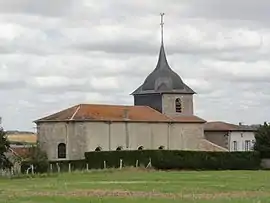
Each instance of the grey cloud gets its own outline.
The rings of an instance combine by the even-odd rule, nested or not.
[[[189,9],[184,13],[188,16],[204,17],[206,18],[215,19],[220,18],[218,19],[241,20],[256,21],[260,23],[264,23],[269,24],[270,12],[269,14],[270,2],[267,0],[249,1],[243,0],[239,0],[235,1],[231,0],[226,1],[220,0],[206,0],[202,1],[198,0],[191,0],[189,5]]]
[[[149,73],[155,68],[160,45],[159,20],[159,12],[165,11],[165,45],[170,65],[198,94],[194,96],[195,113],[205,119],[233,122],[243,121],[249,123],[258,123],[267,119],[270,93],[268,70],[270,43],[270,33],[268,28],[263,28],[260,24],[267,23],[268,19],[263,19],[263,11],[256,16],[249,12],[243,11],[239,12],[231,11],[232,7],[252,8],[253,2],[233,1],[220,2],[221,6],[210,0],[201,1],[153,0],[125,1],[121,0],[109,1],[105,0],[95,1],[38,1],[0,1],[0,26],[8,24],[14,25],[15,29],[5,33],[4,37],[0,38],[0,62],[8,67],[0,72],[1,81],[0,86],[0,96],[9,99],[0,101],[0,114],[3,118],[4,126],[8,129],[33,129],[33,120],[79,103],[96,103],[133,104],[133,97],[128,95],[141,84]],[[256,5],[264,2],[257,0]],[[267,2],[261,5],[267,7]],[[4,72],[9,77],[3,77]],[[253,8],[260,8],[260,4]]]
[[[71,11],[73,7],[75,2],[79,1],[80,0],[73,1],[75,0],[45,0],[47,1],[39,0],[7,0],[9,1],[4,0],[0,0],[0,13],[23,13],[36,15],[53,16],[61,16],[66,15]]]
[[[0,81],[0,90],[8,90],[17,89],[15,90],[21,89],[26,87],[27,85],[25,81]]]

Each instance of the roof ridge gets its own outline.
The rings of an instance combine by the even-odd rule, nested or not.
[[[77,108],[70,119],[68,120],[73,120],[76,115],[80,109],[81,108],[81,104],[79,104]]]

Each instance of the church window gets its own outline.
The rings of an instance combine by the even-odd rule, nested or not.
[[[100,147],[98,147],[94,150],[97,151],[101,151],[103,149]]]
[[[123,147],[120,146],[116,148],[116,151],[120,151],[123,150]]]
[[[58,146],[58,158],[66,158],[66,144],[64,143],[60,143]]]
[[[161,146],[157,149],[162,150],[166,148],[163,146]]]
[[[143,150],[144,148],[145,147],[142,146],[138,147],[138,150]]]
[[[177,98],[175,101],[175,108],[176,112],[177,112],[181,113],[182,111],[182,102],[180,98]]]

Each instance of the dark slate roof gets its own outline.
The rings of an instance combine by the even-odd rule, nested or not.
[[[145,80],[143,84],[132,93],[132,95],[141,94],[162,93],[172,93],[191,94],[195,94],[195,92],[183,82],[180,76],[171,69],[168,63],[163,43],[162,42],[160,49],[159,55],[158,62],[155,69],[149,75]]]

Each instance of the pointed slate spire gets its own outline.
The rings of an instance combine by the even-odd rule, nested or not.
[[[169,66],[166,56],[165,50],[164,47],[164,20],[163,20],[165,13],[162,13],[160,14],[161,18],[161,24],[160,22],[161,28],[161,45],[159,55],[158,62],[156,68],[157,69],[172,69]]]
[[[161,12],[160,17],[161,15],[161,43],[158,60],[156,67],[148,76],[145,80],[143,84],[132,93],[134,95],[144,94],[167,93],[173,93],[190,94],[194,94],[195,92],[183,82],[180,76],[171,69],[168,63],[166,56],[164,45],[164,29],[163,31],[164,25],[163,18],[165,14]]]

